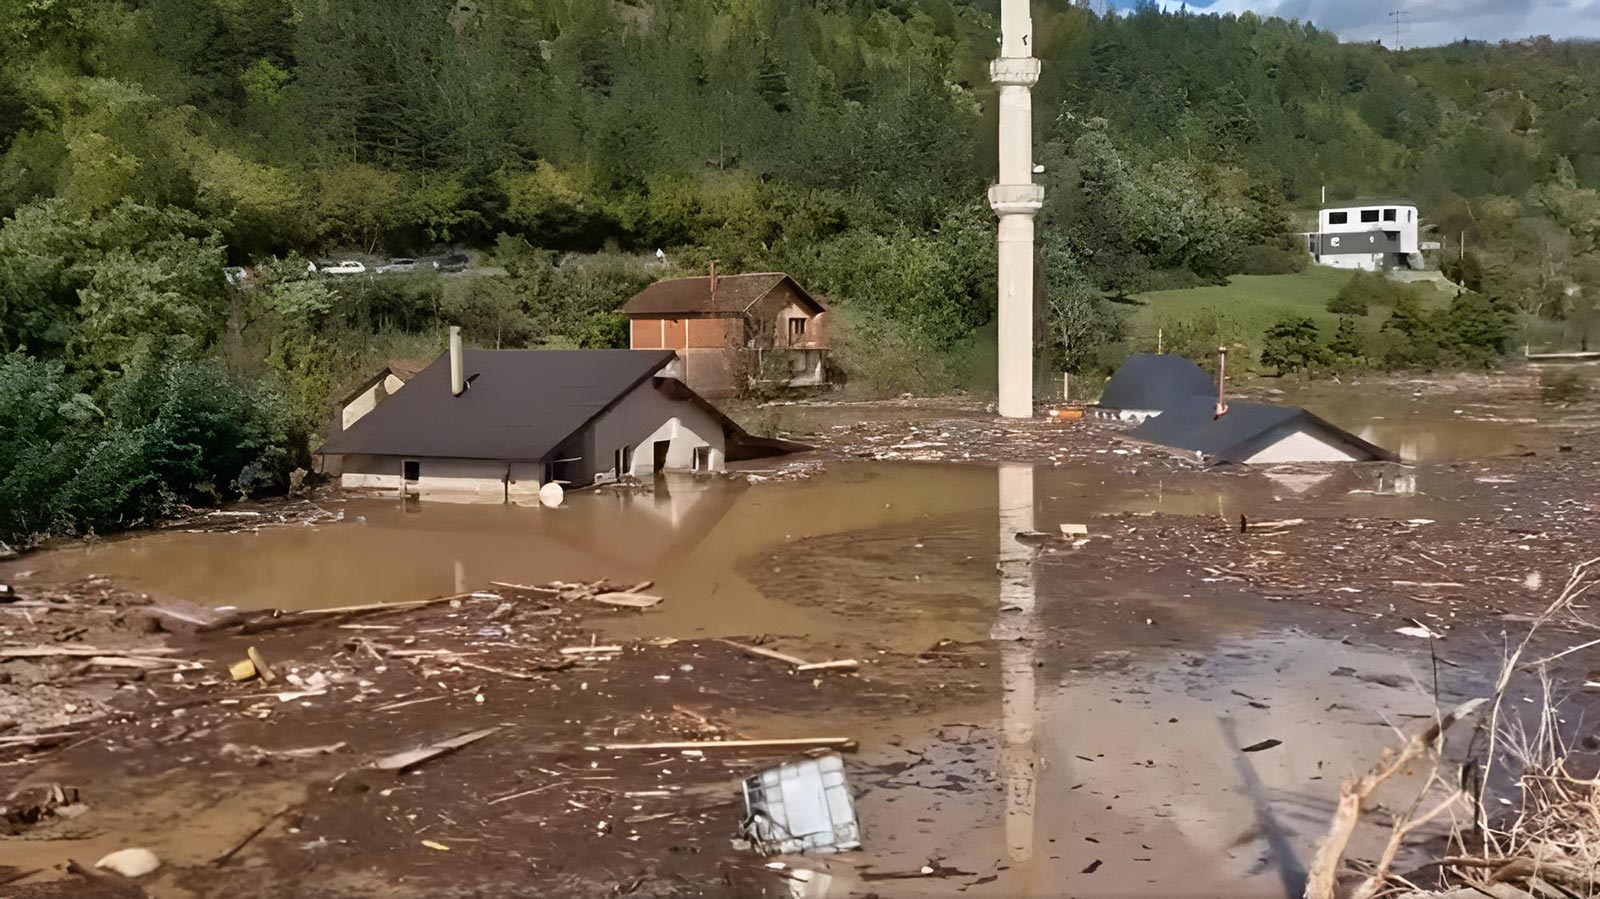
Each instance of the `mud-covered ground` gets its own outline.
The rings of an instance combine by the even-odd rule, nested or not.
[[[578,618],[604,608],[500,587],[445,603],[386,613],[336,616],[246,635],[237,624],[198,633],[151,632],[162,611],[138,596],[114,595],[97,583],[82,583],[8,607],[49,625],[7,630],[33,635],[41,652],[97,648],[105,655],[9,662],[7,695],[30,697],[11,720],[47,724],[32,740],[1,748],[9,798],[0,863],[35,874],[7,888],[15,896],[114,894],[121,885],[61,876],[72,859],[91,864],[103,854],[132,844],[149,848],[165,865],[140,885],[154,895],[344,896],[523,895],[534,882],[542,895],[757,895],[780,879],[749,853],[731,850],[744,810],[733,781],[803,749],[718,749],[716,740],[859,736],[830,727],[837,718],[927,712],[931,702],[966,702],[989,689],[966,673],[982,664],[981,652],[906,658],[877,655],[859,671],[793,672],[788,665],[721,642],[659,640],[604,644]],[[485,728],[498,730],[471,745],[401,773],[372,769],[382,757]],[[274,668],[276,683],[234,682],[226,669],[253,647]],[[710,742],[702,751],[606,750],[603,745],[661,741]],[[855,763],[861,785],[906,769],[866,757]],[[729,718],[776,709],[784,713],[768,726],[734,729]],[[128,657],[153,660],[135,673],[108,666]],[[936,692],[922,683],[931,669],[940,673]]]
[[[1594,396],[1526,376],[1364,384],[1393,406],[1346,410],[1348,427],[1418,420],[1416,463],[1258,470],[1215,466],[1126,440],[1119,425],[1089,421],[1002,422],[968,399],[775,408],[779,427],[818,446],[805,456],[744,466],[742,492],[701,483],[649,496],[573,496],[564,511],[381,508],[330,493],[193,514],[152,534],[54,549],[0,565],[18,598],[0,605],[0,802],[0,895],[305,896],[633,895],[792,896],[1026,895],[1275,897],[1293,895],[1343,779],[1438,707],[1485,692],[1505,651],[1599,542]],[[846,764],[866,838],[861,852],[773,862],[734,844],[744,812],[737,779],[795,756],[795,751],[602,749],[613,743],[833,737],[858,741]],[[1594,649],[1556,661],[1561,725],[1587,764],[1600,749]],[[640,612],[489,583],[656,578],[662,604]],[[132,885],[69,871],[129,845],[152,849],[164,865]],[[1587,608],[1547,625],[1529,655],[1547,656],[1596,638]],[[373,769],[386,756],[493,727],[486,737],[399,774]],[[262,620],[260,611],[417,600],[463,593],[437,604]],[[819,661],[854,659],[858,667],[803,672],[717,638]],[[254,646],[281,679],[234,682],[227,670]],[[1355,858],[1373,858],[1388,818],[1379,806],[1351,848]],[[1493,452],[1450,451],[1493,428]],[[1514,706],[1534,708],[1532,687],[1518,683]]]

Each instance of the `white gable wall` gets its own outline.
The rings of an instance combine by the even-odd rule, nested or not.
[[[341,429],[348,429],[357,421],[371,411],[382,401],[403,387],[405,382],[390,372],[382,379],[347,403],[341,411]]]
[[[1343,441],[1329,439],[1306,426],[1298,426],[1291,429],[1279,432],[1271,443],[1244,461],[1250,464],[1263,464],[1309,462],[1344,462],[1365,460],[1367,455]]]
[[[670,441],[666,470],[691,471],[695,447],[710,447],[710,471],[724,471],[725,436],[721,422],[691,401],[670,397],[654,387],[651,379],[647,379],[592,425],[593,464],[601,480],[618,477],[614,463],[615,451],[625,445],[633,448],[632,469],[620,475],[646,476],[654,473],[654,442],[663,440]]]

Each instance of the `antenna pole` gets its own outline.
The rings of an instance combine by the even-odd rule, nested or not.
[[[1394,20],[1395,26],[1395,41],[1394,48],[1397,52],[1403,50],[1402,39],[1401,37],[1406,17],[1410,14],[1402,8],[1398,8],[1388,13],[1388,16]]]

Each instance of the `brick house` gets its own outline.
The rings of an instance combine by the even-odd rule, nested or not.
[[[808,387],[826,384],[826,308],[786,273],[759,273],[719,276],[713,270],[711,276],[670,279],[656,282],[630,300],[621,310],[630,318],[630,347],[635,350],[672,349],[678,356],[669,374],[704,396],[726,396],[737,392],[743,384],[763,382],[783,387]]]

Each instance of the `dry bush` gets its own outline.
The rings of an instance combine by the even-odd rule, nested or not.
[[[1538,660],[1523,661],[1537,632],[1558,619],[1591,631],[1597,625],[1582,616],[1580,600],[1600,586],[1600,558],[1577,565],[1561,592],[1536,619],[1503,664],[1492,695],[1465,703],[1386,753],[1365,775],[1345,781],[1330,832],[1317,847],[1305,893],[1306,899],[1335,899],[1345,849],[1366,803],[1385,781],[1412,762],[1431,757],[1434,767],[1414,801],[1392,821],[1390,838],[1379,861],[1356,872],[1362,877],[1347,895],[1353,899],[1444,897],[1446,893],[1430,893],[1390,870],[1396,856],[1409,837],[1425,824],[1448,814],[1452,822],[1449,853],[1429,867],[1448,888],[1465,890],[1447,895],[1492,896],[1518,895],[1556,899],[1600,896],[1600,778],[1573,773],[1573,753],[1561,734],[1556,687],[1549,674],[1550,662],[1600,645],[1600,640],[1587,641]],[[1451,725],[1487,704],[1489,710],[1475,731],[1466,751],[1467,760],[1453,777],[1442,773],[1443,739]],[[1514,676],[1530,671],[1538,677],[1542,701],[1537,719],[1503,715],[1505,699]],[[1502,812],[1502,798],[1490,795],[1497,760],[1504,756],[1517,767],[1520,798],[1510,801],[1515,813]],[[1480,754],[1473,751],[1480,741],[1485,744]]]

